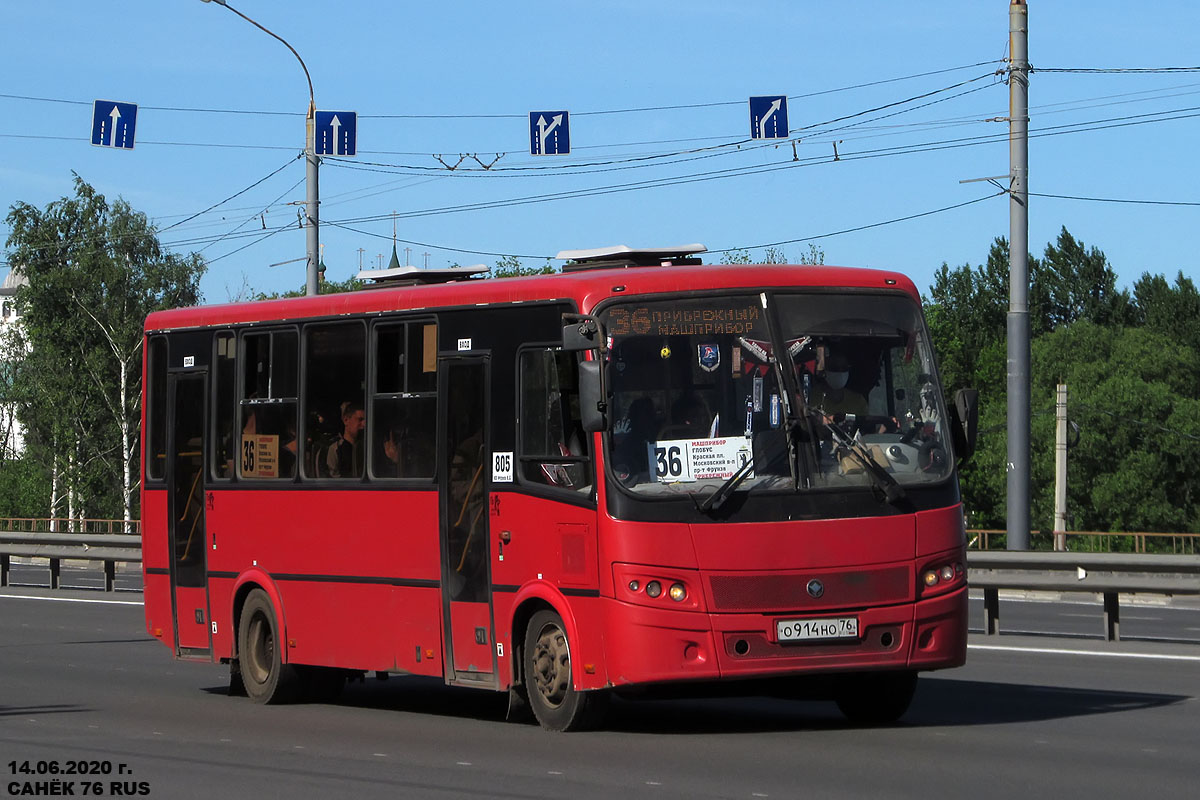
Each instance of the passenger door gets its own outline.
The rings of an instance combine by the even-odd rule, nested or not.
[[[444,361],[438,395],[444,398],[440,428],[442,440],[440,474],[442,584],[447,656],[445,674],[447,681],[495,687],[495,648],[491,593],[489,515],[490,452],[487,427],[489,390],[488,361],[484,358],[455,358]]]
[[[204,371],[169,375],[168,380],[169,415],[168,420],[168,452],[166,477],[168,490],[168,527],[171,552],[170,575],[177,656],[207,656],[211,649],[211,641],[206,573],[204,450],[205,421],[207,416],[207,375]]]

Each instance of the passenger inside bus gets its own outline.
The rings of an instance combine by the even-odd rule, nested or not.
[[[328,449],[325,460],[325,464],[329,477],[340,478],[363,476],[364,452],[360,445],[361,435],[365,427],[365,412],[360,401],[349,400],[341,403],[342,434]]]
[[[648,447],[655,439],[659,425],[653,401],[649,396],[640,396],[631,402],[621,426],[622,431],[614,449],[614,464],[617,474],[623,480],[627,480],[632,476],[643,475],[649,472]]]
[[[671,421],[658,435],[659,440],[684,439],[697,439],[710,437],[713,417],[708,404],[701,395],[690,392],[681,396],[672,404]]]
[[[408,425],[396,424],[384,429],[381,443],[382,457],[377,461],[376,476],[383,478],[393,477],[398,478],[427,477],[433,475],[434,456],[424,439],[418,436]]]
[[[840,413],[845,414],[866,415],[868,410],[866,398],[857,391],[847,385],[850,381],[852,366],[846,355],[828,350],[822,364],[818,364],[817,378],[810,393],[808,402],[809,406],[820,411],[827,417]]]

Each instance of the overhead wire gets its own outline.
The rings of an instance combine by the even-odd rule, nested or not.
[[[1156,200],[1128,199],[1070,195],[1033,192],[1027,192],[1031,196],[1047,198],[1122,204],[1156,205],[1164,206],[1200,207],[1200,202]]]
[[[801,99],[927,77],[997,63],[995,60],[979,62],[872,81],[802,94],[789,95],[790,98]],[[589,116],[634,113],[725,106],[744,105],[747,100],[741,100],[611,109],[571,112],[575,116]],[[148,106],[140,106],[143,110],[189,113],[208,113],[271,116],[304,116],[305,112],[183,107],[173,106]],[[363,119],[525,119],[527,114],[359,114]],[[40,97],[0,92],[0,99],[9,99],[88,106],[94,104],[90,101]]]
[[[242,189],[201,211],[195,213],[178,222],[172,224],[162,229],[162,233],[192,220],[219,207],[263,183],[283,170],[305,155],[301,153],[295,157],[290,159],[281,166]]]
[[[238,231],[244,225],[256,218],[260,218],[260,214],[255,214],[244,220],[227,233],[202,247],[199,252],[202,252],[212,246],[219,243]],[[270,208],[283,197],[299,186],[305,179],[301,178],[291,186],[275,198],[266,208]],[[265,219],[263,225],[265,230]],[[265,210],[261,213],[266,214]],[[281,226],[280,230],[285,229]]]
[[[1142,68],[1046,68],[1031,66],[1029,71],[1037,73],[1065,73],[1088,74],[1168,74],[1200,72],[1200,66],[1185,66]]]
[[[734,176],[738,174],[750,174],[818,163],[829,160],[828,156],[795,160],[784,164],[760,165],[752,165],[748,167],[738,167],[725,170],[717,170],[670,178],[624,184],[606,187],[594,187],[590,190],[585,189],[562,193],[553,193],[544,197],[538,196],[523,198],[515,198],[505,201],[495,201],[485,204],[470,204],[456,208],[452,207],[448,208],[411,212],[415,215],[423,215],[442,212],[447,213],[458,210],[472,210],[476,208],[501,207],[508,204],[521,204],[531,202],[545,202],[549,200],[605,194],[622,191],[631,191],[638,188],[651,188],[695,182],[699,180],[708,180]],[[1183,119],[1197,115],[1181,113],[1196,110],[1193,108],[1176,109],[1148,114],[1089,121],[1060,126],[1056,126],[1057,130],[1052,128],[1032,131],[1031,137],[1054,135],[1060,135],[1064,133],[1075,133],[1136,124],[1143,124],[1168,121],[1175,119]],[[934,143],[924,143],[898,146],[857,153],[844,154],[837,160],[854,160],[871,157],[881,157],[885,155],[900,155],[921,152],[928,152],[953,146],[969,146],[973,144],[982,144],[1007,139],[1007,134],[994,134],[987,136],[945,140]],[[865,111],[842,117],[821,124],[827,125],[856,118],[863,115],[904,104],[904,103],[930,96],[998,74],[998,71],[976,77],[944,88],[873,108]],[[809,96],[828,93],[866,86],[893,82],[932,74],[936,74],[994,62],[979,62],[979,64],[924,73],[879,81],[817,92],[804,96]],[[225,200],[203,211],[191,215],[184,219],[167,227],[171,229],[179,227],[208,213],[251,188],[252,186],[233,194]],[[848,125],[844,129],[862,127],[885,118],[893,116],[898,113],[905,113],[924,106],[894,112],[875,119],[864,120]],[[55,102],[77,102],[75,101],[60,101],[49,98],[29,98],[24,96],[0,94],[0,97],[6,97],[22,99],[37,99]],[[265,234],[256,231],[245,235],[269,236],[287,229],[291,225],[286,225]],[[934,102],[942,102],[967,93],[984,89],[990,87],[980,86],[950,97],[942,98]],[[210,246],[229,237],[238,230],[235,228],[229,233],[215,239],[209,238]],[[755,148],[745,147],[747,140],[737,140],[724,146],[740,144],[744,147],[740,152],[746,152]],[[757,146],[764,147],[777,147],[782,143],[778,141],[769,141]],[[1185,204],[1172,201],[1144,201],[1148,203],[1178,205]],[[165,109],[163,110],[202,111],[217,111],[213,109]],[[685,153],[698,152],[715,148],[698,148],[692,151],[681,151]],[[837,131],[828,130],[818,132],[818,135],[829,135]],[[613,113],[634,111],[639,109],[616,109]],[[561,174],[583,174],[580,170],[558,173]],[[1193,71],[1192,68],[1181,68],[1170,71]],[[912,127],[929,125],[929,123],[913,123]],[[280,147],[261,148],[262,149],[293,149]],[[1122,124],[1101,125],[1101,123],[1118,122]],[[48,138],[61,138],[75,141],[70,137],[44,137]],[[1119,202],[1118,200],[1096,198],[1104,201]],[[163,143],[165,144],[184,145],[189,143]],[[1063,196],[1063,199],[1077,199],[1072,196]],[[196,238],[196,243],[203,242],[204,238]],[[808,126],[805,130],[811,130],[817,126]],[[336,163],[336,160],[329,160],[325,163]],[[230,253],[219,257],[227,257]],[[465,250],[461,252],[476,252]],[[1165,90],[1151,90],[1160,92]],[[695,160],[690,157],[686,160]],[[448,176],[443,173],[441,177]]]
[[[1103,95],[1056,103],[1043,104],[1030,108],[1040,116],[1080,110],[1156,100],[1193,94],[1198,92],[1177,92],[1173,94],[1161,94],[1164,92],[1195,87],[1200,84],[1182,84],[1158,89]],[[865,136],[847,137],[847,141],[851,141],[903,134],[907,128],[920,128],[932,130],[988,121],[981,113],[967,116],[868,128],[870,120],[854,125],[861,130],[878,130],[882,132]],[[729,137],[693,137],[686,139],[681,139],[623,143],[611,145],[593,145],[592,148],[661,144],[671,144],[705,140],[724,139]],[[371,189],[375,189],[396,182],[385,182],[372,187],[366,187],[323,198],[323,204],[330,204],[334,200],[347,203],[351,199],[339,199]],[[254,210],[258,213],[269,211],[274,205],[263,208],[252,206],[237,207],[228,211],[243,211]],[[418,181],[396,188],[408,188],[428,181]],[[1113,102],[1098,103],[1088,106],[1080,106],[1097,100],[1108,100]],[[160,215],[157,219],[168,219],[172,216],[189,216],[188,215]],[[362,199],[386,192],[375,192],[358,198]],[[393,153],[401,155],[426,155],[422,153]],[[1071,108],[1060,108],[1060,106],[1074,106]],[[988,87],[977,87],[974,91]],[[183,224],[175,223],[172,227]]]
[[[399,215],[405,218],[496,208],[653,188],[780,170],[829,161],[829,157],[824,156],[777,164],[753,165],[636,182],[500,200],[412,211]],[[1031,137],[1077,133],[1125,125],[1153,123],[1196,116],[1176,112],[1197,110],[1194,107],[1055,126],[1050,129],[1031,132]],[[965,137],[938,142],[899,146],[842,155],[838,160],[846,161],[931,151],[950,148],[986,144],[1007,139],[1006,133],[977,137]],[[195,245],[214,241],[213,237],[194,237],[169,244],[173,246]],[[360,222],[388,218],[384,215],[380,217],[369,217],[341,222]],[[1098,125],[1098,123],[1120,121],[1121,125]],[[226,234],[216,240],[242,237]],[[1164,118],[1168,113],[1178,115]],[[288,229],[286,225],[275,231]],[[264,235],[254,232],[246,235]]]
[[[916,213],[879,222],[857,226],[823,234],[759,244],[709,251],[716,253],[723,253],[738,250],[760,249],[823,239],[880,227],[929,216],[976,204],[1008,193],[1001,191],[959,203],[923,212]]]

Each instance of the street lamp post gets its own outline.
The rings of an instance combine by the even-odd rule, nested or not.
[[[298,60],[306,77],[310,94],[310,101],[306,118],[305,156],[306,160],[306,215],[307,219],[306,234],[307,269],[306,274],[306,294],[310,296],[318,294],[318,272],[320,263],[319,226],[319,176],[318,172],[319,160],[315,152],[315,98],[310,74],[298,52],[284,39],[228,4],[227,0],[201,0],[205,2],[214,2],[225,7],[240,17],[284,44]]]

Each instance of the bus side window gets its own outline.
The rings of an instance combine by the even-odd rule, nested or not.
[[[240,444],[237,429],[236,344],[235,335],[230,331],[220,331],[215,336],[214,378],[215,416],[215,444],[212,448],[213,461],[211,474],[214,478],[225,479],[232,477]]]
[[[147,393],[148,397],[147,420],[148,429],[146,455],[146,464],[147,478],[151,480],[165,479],[166,452],[166,433],[167,341],[164,336],[154,336],[149,339]]]
[[[304,404],[305,413],[304,476],[361,480],[365,473],[365,452],[366,432],[363,426],[373,424],[364,406],[365,388],[366,328],[361,321],[309,325],[305,327],[305,381]]]
[[[522,351],[520,357],[520,445],[519,461],[523,481],[578,491],[590,491],[592,483],[588,439],[583,430],[579,410],[577,359],[575,354],[556,349],[547,348]]]
[[[435,473],[437,410],[437,324],[427,320],[399,323],[380,323],[375,327],[374,368],[375,383],[369,413],[371,475],[376,478],[432,478]]]
[[[237,462],[238,476],[244,478],[290,479],[296,475],[296,447],[298,347],[296,330],[283,330],[242,335],[242,389],[239,404],[240,435]]]

